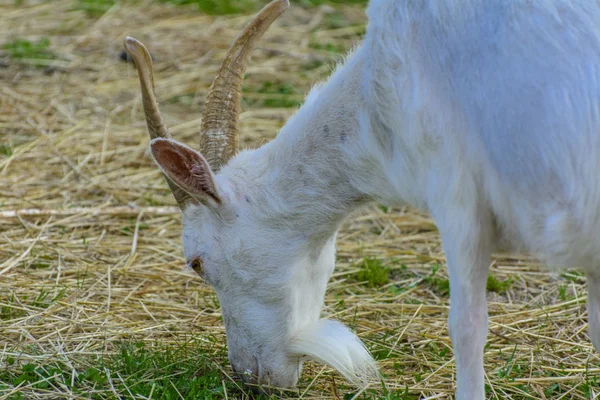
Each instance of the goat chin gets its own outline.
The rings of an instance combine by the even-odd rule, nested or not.
[[[313,324],[308,326],[299,331],[291,340],[288,347],[290,353],[301,358],[314,360],[328,365],[340,372],[345,378],[359,386],[365,386],[369,380],[377,378],[377,369],[375,361],[358,337],[340,322],[326,319],[322,319]]]

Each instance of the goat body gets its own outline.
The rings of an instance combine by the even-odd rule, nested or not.
[[[335,366],[350,379],[359,379],[372,365],[361,344],[340,325],[318,320],[327,282],[333,270],[335,235],[345,216],[370,200],[391,206],[410,205],[430,212],[439,228],[448,264],[451,290],[450,330],[457,367],[457,400],[484,399],[483,351],[487,333],[486,282],[493,250],[528,250],[555,267],[574,266],[585,268],[589,281],[589,333],[596,348],[600,348],[600,79],[600,3],[595,0],[400,0],[372,0],[368,9],[369,25],[363,42],[325,84],[315,87],[299,110],[273,141],[257,149],[240,152],[215,175],[203,171],[194,175],[210,182],[221,200],[218,205],[202,202],[203,189],[191,192],[199,201],[184,210],[184,248],[188,259],[203,257],[205,279],[215,287],[222,306],[232,364],[238,370],[260,371],[257,377],[285,387],[295,384],[299,371],[298,356],[307,354]],[[318,339],[334,337],[337,331],[342,335],[329,354]],[[178,168],[156,158],[168,177]],[[169,139],[155,139],[174,147],[184,146]]]
[[[536,2],[516,0],[432,0],[428,1],[373,1],[369,10],[370,23],[364,44],[354,57],[364,57],[361,85],[364,89],[362,119],[371,122],[357,132],[357,145],[345,154],[354,159],[354,185],[385,204],[402,204],[403,200],[430,212],[439,228],[449,268],[451,292],[450,330],[457,366],[457,399],[484,399],[483,349],[487,330],[485,291],[491,252],[498,249],[533,252],[553,267],[575,266],[584,268],[588,275],[590,336],[597,349],[600,345],[600,113],[600,4],[596,1],[549,0]]]

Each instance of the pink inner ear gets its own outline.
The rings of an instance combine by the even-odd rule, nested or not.
[[[156,161],[163,170],[176,184],[189,193],[201,199],[209,197],[218,204],[221,202],[217,192],[212,172],[207,162],[202,155],[194,150],[172,140],[166,139],[154,139],[151,144],[151,148],[152,154]]]
[[[214,179],[212,172],[205,159],[200,155],[200,162],[196,162],[191,166],[190,173],[190,183],[195,187],[197,191],[202,192],[212,197],[219,205],[221,201],[216,190]]]

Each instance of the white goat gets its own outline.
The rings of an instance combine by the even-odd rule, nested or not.
[[[247,381],[294,387],[305,355],[332,365],[353,381],[374,372],[374,363],[356,336],[336,321],[318,320],[327,282],[333,270],[336,233],[346,215],[369,200],[392,206],[408,204],[429,211],[439,227],[448,264],[451,289],[450,331],[457,367],[457,400],[484,399],[483,351],[487,333],[486,282],[491,253],[499,248],[529,250],[552,265],[585,267],[589,286],[589,333],[596,348],[600,348],[600,36],[600,3],[596,0],[372,0],[368,9],[369,23],[364,41],[327,82],[312,91],[303,106],[273,141],[257,149],[236,154],[237,116],[245,61],[258,38],[287,5],[285,0],[275,0],[247,27],[230,50],[207,100],[200,153],[170,139],[160,117],[154,95],[150,57],[142,45],[129,37],[125,42],[139,69],[153,156],[166,176],[183,211],[183,245],[188,264],[215,288],[222,308],[231,364]]]

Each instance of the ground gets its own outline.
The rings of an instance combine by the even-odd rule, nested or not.
[[[253,398],[234,381],[226,355],[224,330],[215,293],[197,277],[185,272],[180,238],[181,218],[161,174],[148,156],[148,137],[143,117],[136,71],[122,56],[122,40],[126,34],[142,40],[154,55],[158,96],[175,138],[191,145],[197,144],[203,100],[224,52],[250,15],[265,3],[261,0],[225,1],[3,0],[0,11],[0,399],[190,399]],[[337,267],[329,286],[323,315],[338,319],[355,329],[377,359],[384,379],[361,392],[330,369],[314,363],[307,364],[298,389],[283,393],[283,397],[309,399],[451,399],[455,370],[446,321],[449,307],[447,272],[438,234],[430,218],[411,209],[388,209],[375,204],[350,217],[339,234]],[[485,358],[488,399],[594,399],[600,392],[600,355],[594,351],[587,335],[585,278],[577,270],[551,274],[530,257],[498,255],[493,262],[489,283],[490,332]],[[311,85],[326,77],[345,52],[359,42],[365,27],[364,1],[298,0],[270,30],[256,52],[246,75],[240,145],[253,148],[272,138],[304,98]],[[17,214],[14,210],[41,210],[36,215]]]

